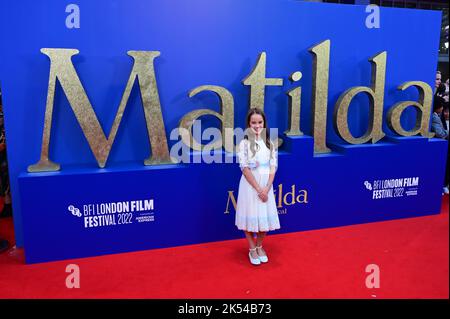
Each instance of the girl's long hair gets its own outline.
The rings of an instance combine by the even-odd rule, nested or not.
[[[250,143],[250,150],[252,151],[253,155],[253,157],[259,148],[259,146],[255,141],[255,135],[253,131],[251,130],[250,125],[251,116],[255,114],[261,115],[263,119],[264,125],[264,129],[263,129],[261,138],[263,138],[265,143],[267,147],[270,151],[271,152],[273,151],[273,147],[271,142],[270,141],[268,129],[267,130],[268,125],[265,114],[261,109],[257,108],[252,108],[248,111],[246,119],[246,133],[243,138],[247,139]]]

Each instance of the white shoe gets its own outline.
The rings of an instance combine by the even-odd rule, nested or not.
[[[254,249],[248,249],[250,250],[249,255],[249,257],[251,264],[256,265],[260,265],[261,262],[259,258],[254,258],[251,256],[251,252],[254,251],[256,251],[256,248],[252,248]]]
[[[449,188],[448,187],[444,187],[443,190],[444,194],[449,194]]]
[[[268,259],[267,255],[261,256],[258,254],[258,259],[259,257],[260,262],[265,263],[269,262],[268,261]],[[262,249],[262,246],[256,246],[256,248]]]

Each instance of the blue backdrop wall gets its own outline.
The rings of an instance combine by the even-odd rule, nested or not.
[[[187,91],[204,84],[223,86],[233,94],[235,105],[235,127],[243,127],[248,106],[249,88],[240,83],[252,70],[261,51],[267,54],[267,77],[284,78],[283,86],[266,88],[265,109],[271,127],[277,127],[284,142],[279,157],[280,166],[274,183],[282,228],[279,232],[288,232],[438,213],[447,145],[445,141],[420,137],[400,138],[388,128],[384,119],[383,129],[387,136],[377,144],[349,145],[335,133],[332,123],[333,108],[340,94],[350,87],[370,84],[371,68],[368,59],[381,51],[387,51],[387,62],[384,113],[398,101],[417,100],[419,94],[413,89],[398,91],[397,86],[406,81],[421,80],[433,87],[437,61],[440,26],[440,12],[386,8],[380,8],[380,28],[366,28],[366,7],[284,1],[191,0],[187,1],[75,1],[80,10],[80,28],[66,28],[66,2],[48,0],[38,4],[30,1],[0,3],[0,78],[3,96],[17,246],[24,245],[27,263],[237,238],[242,234],[235,228],[233,200],[237,195],[240,172],[237,164],[182,164],[145,167],[141,164],[151,153],[138,87],[134,86],[106,167],[100,170],[61,87],[57,83],[50,147],[50,158],[61,165],[61,172],[27,174],[26,167],[39,161],[50,64],[48,57],[39,52],[41,48],[72,48],[81,51],[72,61],[104,131],[109,133],[133,64],[132,58],[125,53],[130,50],[161,51],[154,63],[167,137],[187,112],[203,108],[219,111],[218,99],[207,92],[189,99]],[[332,152],[325,155],[314,155],[311,122],[312,57],[307,49],[327,39],[331,40],[327,142]],[[152,199],[154,207],[124,215],[112,226],[85,227],[84,216],[75,216],[71,207],[79,208],[82,215],[90,207],[103,207],[102,203],[139,201]],[[290,138],[283,135],[288,123],[288,89],[302,85],[301,129],[306,136]],[[368,98],[359,94],[351,104],[348,122],[353,135],[360,136],[367,130]],[[396,187],[396,198],[375,198],[374,188],[393,178],[412,183]],[[415,121],[415,110],[407,110],[402,118],[405,128],[412,128]],[[292,85],[287,77],[296,70],[303,73],[302,80]],[[217,119],[206,117],[201,125],[218,126]]]

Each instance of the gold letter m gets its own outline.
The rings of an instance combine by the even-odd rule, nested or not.
[[[56,80],[58,79],[79,124],[98,163],[99,167],[104,167],[106,163],[134,83],[138,79],[152,155],[144,161],[144,165],[171,163],[164,126],[153,63],[154,58],[161,54],[157,51],[128,51],[128,55],[134,58],[134,64],[108,137],[106,137],[72,63],[71,57],[79,53],[77,49],[54,49],[44,48],[40,51],[50,58],[50,71],[45,116],[45,120],[40,158],[37,163],[28,167],[28,172],[54,171],[59,170],[60,165],[49,160],[49,147]]]

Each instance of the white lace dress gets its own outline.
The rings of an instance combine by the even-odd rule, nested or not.
[[[272,186],[268,194],[268,199],[265,203],[259,198],[255,189],[249,184],[244,175],[241,176],[239,187],[235,223],[238,229],[250,232],[265,232],[278,229],[280,228],[279,218],[274,195]],[[271,153],[262,139],[256,141],[259,147],[254,155],[250,148],[250,142],[244,138],[239,144],[238,157],[240,167],[242,171],[246,166],[250,169],[256,181],[262,187],[266,187],[271,168],[275,170],[278,166],[277,159],[277,151],[275,150]]]

